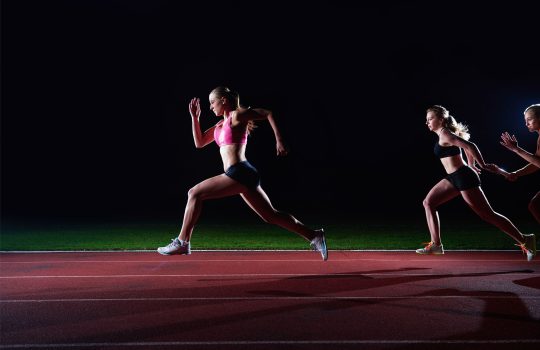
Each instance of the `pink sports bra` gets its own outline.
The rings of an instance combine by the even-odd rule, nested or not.
[[[214,137],[215,141],[219,147],[226,145],[237,144],[247,144],[247,130],[241,130],[238,128],[234,129],[230,127],[232,122],[231,117],[228,117],[223,122],[216,124],[214,131]]]

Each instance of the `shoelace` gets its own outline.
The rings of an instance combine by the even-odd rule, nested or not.
[[[425,242],[421,244],[426,245],[424,248],[424,249],[428,250],[427,249],[431,248],[434,244],[434,242],[432,241],[430,242]]]
[[[521,248],[523,254],[527,255],[529,252],[530,251],[526,248],[525,243],[520,243],[522,244],[515,244],[515,246],[519,246],[517,247]]]
[[[171,239],[172,242],[166,247],[168,248],[172,248],[177,246],[177,244],[175,244],[175,239]]]

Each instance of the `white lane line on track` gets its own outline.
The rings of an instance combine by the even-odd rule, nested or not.
[[[33,348],[74,348],[78,347],[82,348],[95,347],[152,347],[175,346],[246,346],[269,345],[413,345],[415,344],[420,345],[424,344],[431,345],[486,345],[509,344],[531,344],[540,343],[540,339],[505,339],[483,340],[417,340],[414,339],[410,340],[281,340],[229,341],[179,341],[157,342],[125,342],[77,343],[26,344],[0,345],[0,349]]]
[[[15,264],[55,264],[74,263],[78,264],[85,263],[136,263],[182,264],[195,263],[213,263],[236,262],[278,262],[282,263],[301,262],[321,263],[321,259],[233,259],[229,259],[191,260],[190,258],[182,257],[181,260],[100,260],[58,260],[18,261],[0,261],[0,265]],[[503,262],[507,263],[514,262],[531,264],[540,263],[540,259],[528,262],[523,259],[437,259],[360,259],[335,259],[324,262],[324,264],[343,262],[361,261],[386,262],[444,262]]]
[[[293,262],[306,262],[321,263],[321,259],[226,259],[196,260],[188,258],[179,258],[183,260],[102,260],[53,260],[23,261],[0,261],[0,264],[43,264],[82,263],[143,263],[176,264],[183,263],[181,264],[192,263],[210,263],[215,262],[219,263],[228,262],[282,262],[286,263]],[[379,261],[380,259],[341,259],[337,260],[333,260],[332,262],[371,261]],[[398,259],[392,260],[382,259],[385,261],[404,261]]]
[[[499,272],[466,272],[454,274],[422,274],[418,273],[414,274],[400,273],[352,273],[320,274],[231,274],[171,274],[131,275],[38,275],[30,276],[26,275],[14,276],[0,276],[0,279],[36,279],[69,278],[158,278],[165,278],[178,277],[184,278],[188,277],[205,278],[219,278],[262,277],[351,277],[380,276],[394,276],[398,277],[405,276],[412,277],[416,276],[421,277],[478,277],[478,275],[486,275],[490,274],[494,275],[517,276],[532,276],[539,275],[540,273],[528,272]]]
[[[38,254],[42,253],[46,254],[51,253],[109,253],[115,254],[120,253],[156,253],[156,250],[47,250],[25,251],[13,251],[0,251],[0,254]],[[209,253],[217,252],[246,253],[269,252],[283,253],[286,252],[296,253],[301,252],[308,253],[313,251],[306,249],[235,249],[217,249],[213,250],[197,249],[193,249],[190,251],[200,253],[198,252]],[[338,250],[330,249],[327,251],[336,253],[359,252],[403,252],[414,253],[415,249],[360,249]],[[519,250],[509,249],[502,249],[498,250],[494,249],[459,249],[455,250],[449,249],[445,249],[445,252],[499,252],[514,253],[519,252]]]
[[[0,300],[0,304],[33,303],[50,303],[105,302],[157,302],[180,301],[277,301],[302,300],[309,301],[313,300],[322,301],[346,301],[369,300],[392,300],[433,299],[486,299],[509,300],[517,299],[522,300],[540,300],[540,296],[501,296],[479,295],[470,295],[466,296],[460,295],[448,295],[444,296],[345,296],[341,297],[337,296],[318,296],[270,297],[186,297],[164,298],[84,298],[62,299],[12,299]]]

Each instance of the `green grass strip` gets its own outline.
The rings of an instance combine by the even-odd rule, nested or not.
[[[82,224],[63,224],[59,223],[43,225],[4,225],[0,238],[0,250],[5,251],[117,250],[153,250],[168,243],[177,233],[178,225],[164,222],[150,223],[130,223]],[[263,223],[225,223],[204,223],[196,226],[192,239],[192,249],[229,249],[240,250],[275,249],[286,250],[309,249],[308,243],[298,236],[276,226]],[[424,223],[393,222],[395,223],[349,223],[329,224],[324,226],[327,238],[328,249],[333,250],[380,249],[415,249],[421,247],[423,242],[430,240]],[[479,222],[479,223],[448,227],[443,227],[443,242],[446,249],[473,249],[516,250],[512,239],[492,226]],[[524,233],[532,232],[532,224],[529,230]]]

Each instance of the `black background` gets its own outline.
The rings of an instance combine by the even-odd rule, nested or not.
[[[2,218],[99,217],[181,217],[188,189],[200,181],[223,171],[216,144],[197,150],[193,145],[188,103],[193,96],[201,97],[203,107],[202,125],[209,128],[217,119],[208,109],[208,92],[220,84],[239,91],[243,105],[272,109],[293,152],[287,158],[277,159],[271,127],[262,122],[249,142],[247,157],[262,172],[262,184],[277,207],[323,220],[370,217],[411,217],[423,219],[422,199],[445,172],[431,151],[436,137],[425,127],[425,109],[432,104],[442,104],[471,129],[472,137],[486,159],[513,171],[526,163],[497,143],[502,130],[517,134],[521,146],[533,152],[538,135],[529,133],[523,123],[523,110],[532,103],[540,103],[540,52],[538,24],[539,3],[514,1],[495,3],[418,1],[398,2],[384,1],[360,4],[350,1],[289,2],[185,1],[97,0],[57,1],[3,0],[2,9]],[[538,189],[537,173],[512,184],[492,174],[482,174],[483,188],[496,210],[528,220],[527,203]],[[241,209],[234,198],[210,203],[206,210],[229,214]],[[451,210],[469,212],[460,199],[447,205]]]

